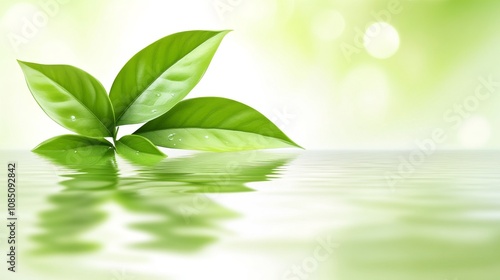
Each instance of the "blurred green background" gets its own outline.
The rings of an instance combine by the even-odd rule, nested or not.
[[[143,47],[168,34],[189,29],[234,29],[222,44],[203,80],[189,96],[223,96],[249,104],[276,122],[291,138],[308,149],[411,149],[417,147],[415,143],[429,138],[435,129],[443,129],[447,140],[437,146],[444,149],[500,149],[500,137],[495,128],[500,125],[500,32],[499,1],[431,0],[338,1],[316,0],[248,0],[126,1],[26,0],[0,2],[1,28],[0,55],[2,84],[2,100],[0,106],[2,136],[0,142],[0,149],[30,149],[47,138],[68,132],[48,118],[30,95],[15,59],[51,64],[72,64],[87,71],[96,77],[109,89],[114,77],[129,58]],[[132,132],[134,127],[124,128],[122,133]]]

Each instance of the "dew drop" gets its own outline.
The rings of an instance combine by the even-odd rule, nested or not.
[[[158,111],[155,109],[154,109],[150,112],[155,113]]]
[[[172,133],[168,135],[167,139],[170,141],[174,140],[175,133]]]
[[[71,121],[75,121],[76,119],[77,118],[73,115],[70,117]]]
[[[75,155],[77,152],[77,150],[74,150]]]
[[[137,150],[135,154],[138,155],[139,155],[140,152],[138,151]]]
[[[160,93],[157,93],[156,96],[159,97],[160,97]]]
[[[179,138],[178,141],[181,142],[182,140],[182,138]]]
[[[174,142],[173,146],[175,147],[176,145]]]
[[[204,138],[207,139],[210,137],[207,135],[205,135]]]

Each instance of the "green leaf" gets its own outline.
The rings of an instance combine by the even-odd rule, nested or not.
[[[113,109],[105,90],[99,81],[84,71],[75,67],[67,65],[47,65],[18,61],[24,73],[29,88],[33,96],[38,103],[48,116],[62,126],[70,130],[83,135],[93,137],[104,137],[113,136],[115,121]]]
[[[163,153],[153,144],[147,139],[141,136],[135,135],[128,135],[123,137],[116,142],[116,147],[118,154],[131,161],[135,163],[144,164],[155,164],[167,156]]]
[[[159,40],[146,47],[131,58],[120,71],[113,84],[110,93],[110,98],[115,110],[117,123],[119,125],[142,123],[153,119],[165,113],[186,96],[200,80],[208,67],[222,39],[230,31],[188,31],[170,35]]]
[[[233,100],[214,97],[204,97],[182,101],[164,115],[145,124],[134,133],[146,137],[156,145],[170,148],[213,151],[229,151],[272,148],[300,147],[291,140],[275,125],[259,112],[248,106]]]
[[[59,164],[71,167],[75,166],[79,167],[86,166],[93,166],[99,164],[107,164],[113,159],[114,151],[112,144],[104,139],[93,138],[77,135],[62,135],[47,140],[38,145],[33,151]]]

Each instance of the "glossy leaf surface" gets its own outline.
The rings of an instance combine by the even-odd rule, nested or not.
[[[59,164],[62,164],[66,166],[84,166],[108,163],[114,156],[114,150],[111,143],[104,139],[99,139],[76,135],[62,135],[47,140],[38,145],[33,151]]]
[[[207,69],[221,41],[228,31],[188,31],[169,35],[159,40],[146,47],[131,58],[120,71],[113,84],[110,93],[110,98],[115,110],[117,125],[134,124],[149,121],[165,113],[186,96],[200,80]]]
[[[48,116],[62,126],[79,134],[92,137],[104,137],[113,136],[114,129],[115,125],[114,114],[110,101],[105,90],[99,81],[84,71],[75,67],[67,65],[45,65],[19,61],[19,63],[23,71],[29,88],[34,98]]]
[[[146,137],[156,145],[170,148],[213,151],[230,151],[271,148],[300,147],[287,137],[281,130],[262,114],[250,107],[234,100],[214,97],[204,97],[182,101],[168,112],[162,116],[147,123],[134,133]]]
[[[153,164],[162,160],[166,155],[162,152],[153,144],[147,139],[141,136],[135,135],[126,135],[116,142],[116,147],[118,154],[131,161],[135,163],[144,164]]]

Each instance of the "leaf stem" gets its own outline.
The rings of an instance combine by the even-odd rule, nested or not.
[[[113,141],[116,142],[116,139],[119,131],[119,127],[116,127],[115,132],[113,136]]]

